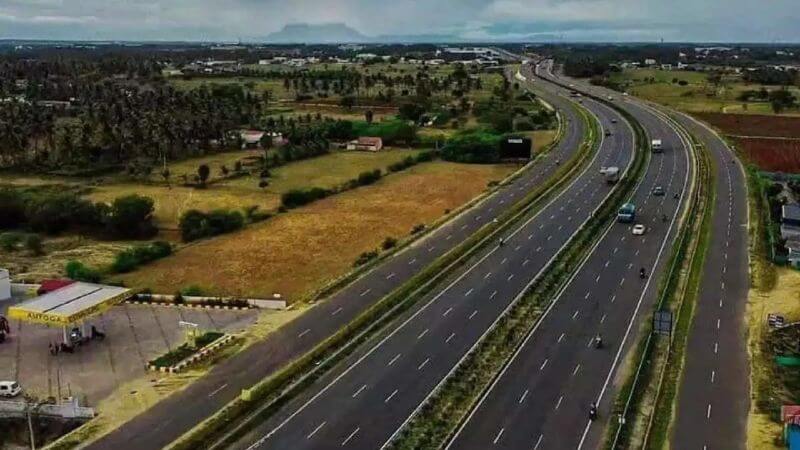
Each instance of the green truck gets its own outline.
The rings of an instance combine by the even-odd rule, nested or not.
[[[635,212],[636,208],[633,203],[626,203],[619,209],[617,218],[618,222],[623,223],[632,223],[635,219]]]

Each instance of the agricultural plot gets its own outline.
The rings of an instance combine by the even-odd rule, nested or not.
[[[800,138],[800,117],[790,117],[770,115],[753,115],[710,113],[697,113],[696,116],[718,128],[725,134],[737,136],[750,136],[757,137],[761,136],[772,137]]]
[[[360,188],[319,201],[278,216],[264,223],[251,226],[240,232],[223,236],[187,247],[173,256],[144,267],[121,278],[128,286],[148,287],[157,292],[172,292],[194,284],[208,293],[260,297],[280,293],[291,301],[300,299],[324,283],[347,272],[360,253],[377,248],[386,237],[405,237],[416,224],[433,222],[447,211],[458,207],[485,190],[490,181],[502,179],[516,168],[508,165],[468,165],[433,161],[384,178],[374,185]]]
[[[762,170],[771,172],[800,173],[800,140],[773,139],[757,138],[738,138],[736,141],[739,148],[749,162],[755,165]]]

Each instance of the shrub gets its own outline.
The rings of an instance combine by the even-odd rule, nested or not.
[[[206,237],[209,237],[238,230],[244,226],[244,217],[239,211],[217,210],[208,213],[204,213],[197,210],[190,210],[182,215],[179,225],[182,238],[185,242],[189,242]]]
[[[397,244],[397,239],[390,237],[386,237],[381,246],[383,250],[388,250],[395,247]]]
[[[442,158],[448,161],[468,163],[497,163],[500,159],[500,144],[501,136],[483,131],[476,131],[462,132],[451,138],[441,151]]]
[[[417,224],[412,228],[411,233],[412,235],[417,234],[421,232],[426,228],[425,224]]]
[[[367,171],[360,173],[357,179],[355,184],[358,186],[363,186],[373,184],[381,178],[382,174],[380,169],[376,169],[372,171]]]
[[[27,250],[28,250],[33,254],[38,256],[44,254],[43,242],[40,236],[36,234],[27,234],[24,240],[24,244]]]
[[[354,264],[354,267],[362,266],[363,265],[378,257],[378,251],[368,251],[370,252],[365,252],[360,255],[356,260]]]
[[[6,229],[20,227],[26,220],[24,203],[22,197],[17,191],[10,189],[0,189],[0,229]]]
[[[98,208],[89,201],[78,198],[76,194],[68,193],[53,194],[34,196],[26,205],[26,216],[29,224],[32,229],[53,234],[74,226],[97,226],[100,222],[100,216]]]
[[[145,238],[153,236],[158,231],[152,222],[154,210],[154,203],[152,199],[134,194],[118,198],[114,200],[109,209],[105,218],[106,225],[110,234],[116,238],[131,239]]]
[[[301,189],[294,189],[282,194],[281,201],[283,207],[290,209],[298,207],[326,197],[331,194],[331,191],[327,189],[316,187],[311,188]]]
[[[387,168],[389,172],[398,172],[410,167],[416,164],[417,160],[413,157],[409,156],[400,161],[399,161],[388,166]]]
[[[22,240],[22,234],[18,233],[10,232],[0,234],[0,249],[1,249],[7,252],[12,252],[17,250],[17,246]]]
[[[186,297],[199,297],[204,295],[202,288],[196,285],[191,285],[182,289],[180,293],[181,298]]]
[[[77,281],[96,283],[100,281],[101,277],[100,273],[96,270],[92,269],[77,261],[69,261],[65,267],[65,271],[68,278]]]
[[[129,272],[139,266],[170,255],[172,252],[172,246],[168,242],[158,241],[148,245],[141,245],[124,250],[116,255],[115,259],[111,266],[112,273],[124,273]]]

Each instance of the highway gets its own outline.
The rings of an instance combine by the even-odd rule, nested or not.
[[[233,448],[315,449],[328,448],[371,449],[380,448],[402,426],[404,422],[497,320],[515,298],[520,295],[612,190],[599,172],[601,166],[615,165],[626,167],[633,158],[633,132],[625,120],[608,106],[587,100],[583,104],[598,117],[603,128],[614,132],[605,139],[589,167],[543,209],[513,230],[503,247],[494,246],[478,255],[459,273],[433,291],[428,298],[402,318],[379,340],[371,342],[275,415],[239,441]]]
[[[711,242],[705,262],[702,282],[688,341],[682,380],[679,388],[676,420],[671,439],[673,449],[729,450],[745,448],[750,384],[744,318],[749,287],[747,184],[742,166],[720,138],[704,125],[682,114],[678,120],[705,144],[714,161],[716,196]]]
[[[665,268],[672,242],[677,232],[676,218],[686,205],[683,196],[677,201],[672,194],[686,192],[692,168],[688,145],[675,130],[649,110],[627,103],[624,107],[640,122],[650,136],[662,139],[665,149],[662,154],[653,154],[647,174],[631,200],[637,205],[637,221],[649,226],[649,232],[641,237],[631,235],[629,226],[613,224],[549,311],[547,317],[538,324],[449,443],[451,449],[495,448],[502,449],[555,449],[596,448],[599,444],[614,396],[612,383],[623,358],[632,347],[642,322],[648,320],[657,294],[657,283]],[[599,419],[595,422],[588,421],[589,404],[599,404]],[[603,349],[594,349],[591,339],[599,333],[604,341]],[[661,185],[668,195],[657,197],[652,195],[652,188]],[[641,280],[638,272],[644,266],[650,276]],[[662,222],[662,214],[667,214],[668,222]]]
[[[214,367],[210,372],[184,389],[169,396],[118,429],[87,447],[94,449],[151,449],[162,448],[220,409],[238,396],[240,392],[274,373],[290,361],[303,355],[351,321],[367,308],[400,286],[423,268],[469,237],[476,231],[500,215],[533,188],[551,176],[556,169],[555,160],[568,161],[579,147],[585,132],[583,122],[564,98],[543,94],[544,98],[559,109],[566,123],[564,137],[548,156],[532,164],[521,175],[489,197],[394,256],[381,263],[341,290],[320,302],[295,320],[277,330],[265,340],[251,346]],[[549,248],[552,243],[542,244],[543,248]]]

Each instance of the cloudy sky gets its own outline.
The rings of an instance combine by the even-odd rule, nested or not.
[[[290,23],[344,23],[368,36],[391,35],[439,34],[474,40],[553,40],[651,41],[662,38],[666,41],[800,42],[800,3],[796,0],[0,0],[0,38],[36,39],[201,40],[252,40],[262,38]]]

